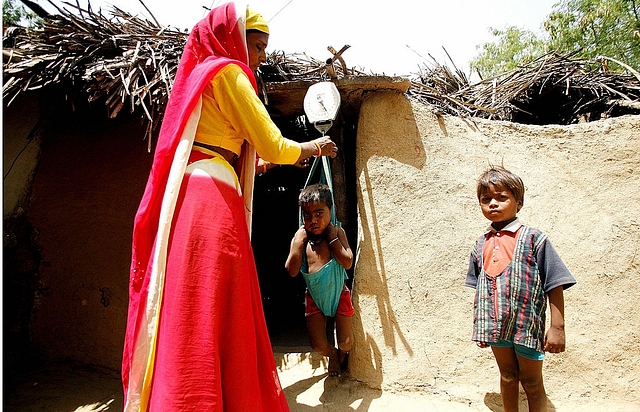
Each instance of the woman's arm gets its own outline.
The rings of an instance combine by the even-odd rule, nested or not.
[[[300,160],[319,155],[336,157],[337,147],[328,135],[311,141],[299,143],[283,137],[279,129],[272,120],[263,104],[256,94],[246,74],[239,66],[231,64],[223,68],[213,80],[213,95],[222,114],[232,127],[239,137],[241,136],[254,146],[259,156],[267,161],[279,164],[294,164]]]
[[[301,147],[301,153],[298,162],[304,159],[307,159],[313,156],[317,157],[324,156],[329,156],[335,158],[337,154],[337,145],[333,142],[329,136],[323,136],[323,137],[307,142],[300,143]]]
[[[317,140],[320,147],[320,152],[322,156],[328,156],[335,157],[338,150],[335,146],[333,152],[331,146],[333,142],[331,140],[328,144],[322,139],[316,139],[309,142],[300,143],[308,147],[308,143],[312,143],[315,151],[317,152],[312,155],[305,158],[306,153],[301,151],[298,161],[292,165],[301,169],[305,169],[311,165],[311,157],[317,157],[318,151],[318,146],[315,144]],[[275,167],[280,166],[278,163],[272,163],[267,161],[260,157],[258,160],[258,165],[256,168],[256,174],[260,174],[272,169]]]
[[[261,174],[275,167],[279,166],[278,164],[269,162],[261,158],[258,158],[258,160],[255,172],[257,174]]]

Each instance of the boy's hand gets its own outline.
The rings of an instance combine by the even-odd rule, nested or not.
[[[294,235],[291,244],[289,254],[285,263],[285,267],[290,276],[293,277],[297,276],[300,272],[305,251],[306,244],[308,240],[308,236],[304,226],[301,226]]]
[[[564,311],[563,285],[561,285],[554,288],[547,293],[548,297],[551,317],[550,326],[545,337],[544,351],[547,351],[551,353],[559,353],[565,351]]]
[[[325,240],[330,241],[338,237],[338,227],[334,225],[331,223],[329,223],[324,232]]]
[[[565,332],[563,328],[555,327],[551,326],[547,332],[545,337],[545,341],[544,350],[551,353],[559,353],[565,351]]]
[[[490,346],[485,342],[476,342],[477,346],[480,348],[486,348]]]
[[[307,232],[303,224],[298,230],[295,234],[293,239],[293,243],[298,246],[301,247],[307,243],[308,239],[308,237]]]

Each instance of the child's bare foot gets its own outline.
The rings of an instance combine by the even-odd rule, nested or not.
[[[347,372],[348,368],[348,364],[349,352],[344,352],[340,350],[338,350],[338,356],[340,369],[341,373]]]
[[[339,355],[340,351],[336,350],[333,354],[334,355],[329,356],[328,375],[330,377],[340,377],[341,373],[341,368]]]

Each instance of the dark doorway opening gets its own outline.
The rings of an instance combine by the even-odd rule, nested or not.
[[[302,276],[291,278],[284,267],[289,250],[291,240],[298,228],[298,212],[297,197],[306,180],[308,169],[302,169],[292,166],[282,166],[270,170],[267,174],[255,176],[252,241],[260,284],[265,315],[273,347],[283,347],[289,352],[308,350],[308,343],[304,310],[304,295],[306,287]]]
[[[274,167],[266,173],[255,176],[252,230],[252,243],[259,279],[266,322],[273,347],[285,352],[308,352],[309,348],[304,310],[304,298],[306,287],[303,276],[290,277],[284,266],[289,252],[291,239],[299,227],[297,196],[307,180],[309,169],[303,169],[290,165]],[[310,129],[303,116],[291,116],[274,120],[284,135],[299,142],[315,139],[315,131]]]

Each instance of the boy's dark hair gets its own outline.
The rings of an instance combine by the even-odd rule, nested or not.
[[[319,202],[324,202],[330,210],[332,208],[333,204],[332,194],[329,187],[327,185],[318,183],[310,185],[302,189],[299,196],[299,205],[302,206],[310,203]]]
[[[501,184],[507,187],[512,193],[517,201],[519,201],[521,206],[524,204],[524,196],[525,188],[522,179],[518,176],[501,166],[490,166],[490,168],[481,174],[477,182],[477,196],[479,200],[483,191],[484,190],[488,190],[490,185],[494,185]]]

